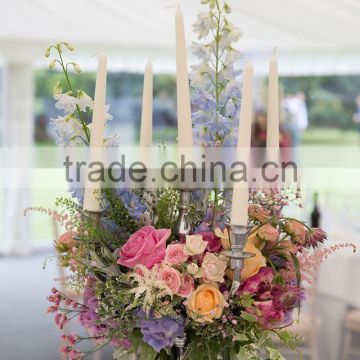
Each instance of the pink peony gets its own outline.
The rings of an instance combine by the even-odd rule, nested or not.
[[[119,255],[117,263],[130,268],[134,268],[136,265],[141,264],[145,266],[149,269],[155,264],[163,260],[165,256],[166,241],[170,236],[171,232],[170,229],[156,229],[151,226],[145,226],[130,236],[130,237],[121,249]]]
[[[260,239],[267,241],[274,241],[278,238],[279,234],[279,231],[274,227],[270,224],[266,223],[266,224],[259,226],[258,230],[257,231],[257,235],[258,235]]]
[[[184,263],[186,261],[188,257],[184,252],[184,244],[171,244],[167,246],[165,254],[165,261],[170,265],[176,265]]]
[[[177,294],[179,290],[181,285],[181,276],[179,272],[175,269],[169,266],[165,265],[159,269],[159,273],[158,276],[159,280],[163,281],[173,294]]]
[[[190,296],[194,289],[194,281],[191,275],[187,274],[181,276],[181,283],[180,287],[178,291],[178,295],[179,295],[186,298]]]

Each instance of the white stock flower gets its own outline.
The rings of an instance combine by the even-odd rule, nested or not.
[[[193,42],[191,47],[192,49],[193,54],[204,61],[204,62],[208,62],[210,59],[213,53],[212,49],[210,44],[201,44]]]
[[[79,107],[82,112],[86,112],[87,108],[92,109],[93,109],[93,99],[83,91],[81,90],[79,91],[78,92],[78,105]]]
[[[194,65],[191,67],[192,71],[190,75],[191,85],[194,87],[200,88],[204,88],[207,83],[209,83],[210,79],[212,79],[214,75],[213,74],[214,72],[207,63],[203,63],[199,65]]]
[[[232,48],[230,48],[227,53],[225,59],[225,64],[226,62],[228,64],[233,63],[241,58],[241,52],[239,50]]]
[[[67,93],[62,93],[64,94],[56,94],[54,95],[54,99],[58,102],[54,105],[57,109],[64,110],[65,114],[70,114],[74,113],[78,104],[78,99],[73,96],[72,96]]]
[[[197,20],[193,26],[193,30],[198,34],[198,38],[200,39],[205,37],[209,34],[211,27],[211,16],[209,12],[199,12],[197,16]]]

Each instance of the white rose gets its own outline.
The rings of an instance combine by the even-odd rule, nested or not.
[[[186,235],[186,242],[185,246],[184,251],[186,255],[191,256],[202,254],[205,250],[208,244],[207,242],[202,239],[202,235]]]

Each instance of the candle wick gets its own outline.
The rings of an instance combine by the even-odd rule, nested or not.
[[[275,57],[277,51],[277,47],[276,45],[273,51],[273,57]]]

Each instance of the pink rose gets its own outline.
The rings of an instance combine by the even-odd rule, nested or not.
[[[141,264],[145,266],[149,269],[151,269],[153,265],[163,260],[165,256],[166,241],[170,236],[171,232],[170,229],[156,229],[151,226],[145,226],[130,236],[130,237],[121,249],[119,255],[117,263],[130,268],[134,268],[136,265]]]
[[[274,241],[278,238],[279,234],[278,230],[270,224],[266,223],[268,224],[260,225],[257,231],[257,235],[261,238],[260,239],[267,241]]]
[[[174,294],[178,293],[179,290],[181,285],[181,276],[179,272],[175,269],[169,266],[163,265],[159,270],[158,279],[164,282],[170,291]]]
[[[176,265],[184,263],[186,261],[188,257],[184,252],[184,244],[171,244],[167,246],[165,254],[165,261],[170,265]]]
[[[180,287],[178,291],[178,295],[179,295],[186,298],[190,296],[194,289],[194,281],[191,275],[187,274],[181,276],[181,283]]]

